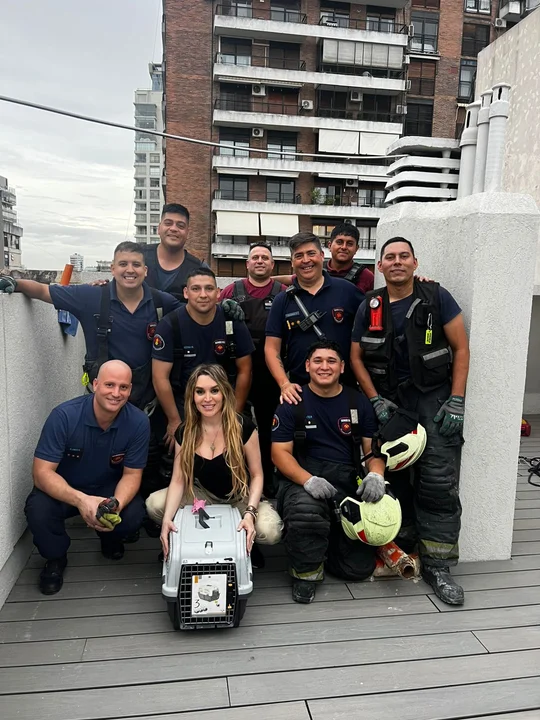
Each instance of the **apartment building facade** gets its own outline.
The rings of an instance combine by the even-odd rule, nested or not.
[[[361,236],[358,258],[367,263],[374,262],[377,221],[384,205],[387,166],[386,151],[402,134],[455,138],[465,117],[465,106],[472,98],[477,53],[505,28],[498,27],[499,2],[487,0],[384,0],[380,2],[336,2],[332,0],[193,0],[189,3],[164,0],[164,113],[167,132],[212,141],[222,146],[213,148],[167,140],[165,176],[167,202],[180,201],[192,211],[191,245],[197,254],[209,260],[220,275],[237,276],[245,274],[244,261],[251,242],[263,238],[275,247],[274,254],[283,270],[288,263],[287,238],[295,232],[307,230],[326,240],[337,223],[346,221],[356,224]]]
[[[17,217],[16,206],[17,202],[15,189],[9,186],[8,178],[0,176],[0,225],[1,235],[3,239],[3,253],[0,259],[0,269],[4,268],[9,269],[22,269],[22,257],[21,240],[23,233],[23,228],[19,225]]]
[[[149,71],[151,82],[151,89],[136,89],[134,97],[135,126],[139,128],[135,135],[134,178],[135,226],[135,240],[143,243],[159,242],[157,231],[164,197],[162,185],[163,161],[163,142],[161,137],[149,134],[147,130],[163,132],[164,126],[162,109],[163,89],[162,64],[149,63]]]

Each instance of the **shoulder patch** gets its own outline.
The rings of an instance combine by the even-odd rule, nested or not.
[[[157,352],[158,351],[162,350],[165,346],[165,342],[163,338],[160,334],[155,334],[153,340],[153,350],[154,348]]]
[[[277,414],[274,414],[272,421],[272,431],[277,430],[280,424],[280,422],[279,418]]]
[[[340,433],[346,436],[351,435],[352,430],[351,425],[351,421],[350,417],[343,417],[338,419],[338,429]]]

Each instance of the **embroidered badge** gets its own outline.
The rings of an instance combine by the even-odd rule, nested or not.
[[[225,340],[217,340],[215,341],[214,342],[214,351],[216,355],[221,356],[225,354],[226,348],[226,344]]]
[[[153,348],[158,351],[162,350],[165,346],[165,342],[161,335],[159,334],[155,334],[153,340]]]
[[[279,418],[277,414],[274,414],[272,422],[272,431],[273,431],[279,428],[280,422]]]
[[[152,341],[155,335],[157,324],[156,322],[152,322],[147,325],[147,331],[146,329],[147,339]]]
[[[344,312],[344,308],[333,308],[332,310],[332,314],[333,318],[336,323],[342,323],[344,319],[345,314]]]
[[[340,433],[347,436],[351,434],[351,419],[347,417],[343,417],[338,419],[338,428]]]
[[[125,457],[125,453],[118,453],[111,456],[110,461],[112,465],[118,465],[122,463]]]

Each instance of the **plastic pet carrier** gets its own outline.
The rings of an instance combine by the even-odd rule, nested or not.
[[[246,551],[246,533],[236,531],[242,517],[236,508],[225,504],[208,506],[193,513],[193,506],[187,506],[177,512],[174,522],[179,532],[170,534],[168,557],[163,566],[162,594],[167,603],[169,616],[176,630],[227,627],[237,627],[244,614],[248,598],[253,588],[251,560]]]

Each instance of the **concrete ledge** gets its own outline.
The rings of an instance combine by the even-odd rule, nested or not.
[[[0,609],[1,609],[32,552],[33,548],[32,538],[28,530],[26,530],[14,547],[5,564],[0,570]]]

